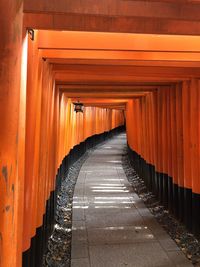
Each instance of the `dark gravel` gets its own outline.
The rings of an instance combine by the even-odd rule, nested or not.
[[[125,150],[122,159],[123,168],[128,180],[133,187],[134,190],[144,202],[151,212],[166,231],[177,244],[183,252],[187,258],[191,261],[194,266],[200,266],[200,241],[195,238],[195,236],[186,229],[185,226],[178,221],[161,205],[159,203],[153,194],[147,190],[143,180],[138,175],[132,166],[128,157],[127,150]]]
[[[72,207],[73,195],[76,182],[81,168],[83,164],[88,157],[92,150],[90,150],[86,153],[77,161],[70,167],[68,174],[62,182],[61,189],[58,195],[56,215],[56,223],[54,227],[54,230],[48,242],[48,251],[44,256],[43,267],[70,267],[71,263],[71,249],[72,227]]]

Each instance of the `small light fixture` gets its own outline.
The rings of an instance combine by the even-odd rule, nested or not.
[[[34,41],[34,30],[31,28],[27,28],[27,30],[31,40]]]
[[[84,105],[78,101],[78,102],[73,103],[74,105],[74,110],[76,113],[81,112],[83,113]]]

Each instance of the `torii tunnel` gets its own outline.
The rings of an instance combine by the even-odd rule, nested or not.
[[[0,7],[0,184],[0,267],[30,267],[22,263],[24,257],[38,257],[53,228],[56,197],[57,191],[64,171],[88,149],[99,143],[126,125],[127,142],[130,160],[135,161],[136,170],[144,179],[148,187],[163,205],[197,237],[200,236],[200,38],[200,2],[193,0],[151,0],[147,1],[93,0],[48,0],[0,0]],[[81,102],[84,106],[84,113],[75,113],[73,102]],[[30,256],[34,243],[36,252]]]

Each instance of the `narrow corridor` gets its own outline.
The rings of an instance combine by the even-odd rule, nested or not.
[[[0,267],[43,267],[67,267],[70,261],[71,243],[72,200],[75,184],[83,161],[90,155],[81,170],[74,197],[72,267],[125,266],[188,266],[186,256],[195,267],[200,267],[200,48],[200,0],[34,0],[0,0],[0,7],[0,178]],[[146,192],[160,206],[156,214],[143,196]],[[126,128],[127,140],[122,134],[94,150],[93,148]],[[170,219],[169,228],[156,216],[161,211]],[[145,190],[141,195],[137,188],[138,179]],[[168,232],[180,249],[174,243],[162,229],[170,229]],[[63,182],[69,182],[63,191]],[[64,242],[60,241],[60,234],[64,236]],[[127,144],[127,154],[123,151]],[[140,199],[144,199],[147,209]],[[134,192],[138,191],[139,198]]]
[[[192,266],[174,242],[157,222],[130,185],[123,170],[121,160],[124,149],[126,145],[126,138],[125,134],[120,134],[98,147],[86,161],[82,167],[79,175],[75,189],[73,203],[72,258],[72,267],[110,267],[131,266],[146,267],[176,266],[187,267]]]

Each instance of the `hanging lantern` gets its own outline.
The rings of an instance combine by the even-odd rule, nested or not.
[[[81,112],[83,113],[84,105],[81,103],[79,102],[73,103],[74,105],[74,110],[76,113]]]

